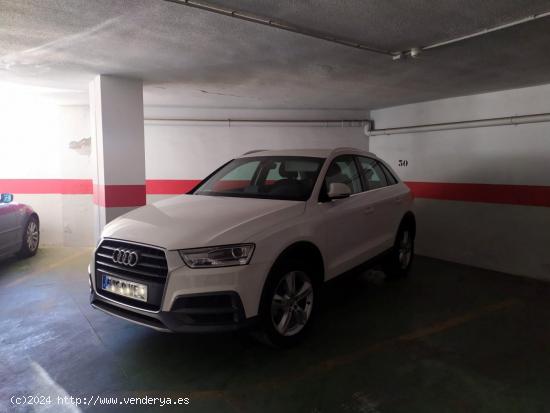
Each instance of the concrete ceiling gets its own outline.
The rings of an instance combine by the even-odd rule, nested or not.
[[[419,59],[393,61],[391,57],[354,49],[320,40],[160,0],[0,0],[0,80],[56,88],[48,92],[67,103],[87,103],[87,83],[97,72],[143,78],[145,103],[153,105],[179,105],[192,107],[247,108],[370,109],[446,97],[513,88],[550,82],[550,18],[544,18],[439,49],[424,52]],[[375,47],[394,51],[433,43],[550,10],[550,2],[537,0],[463,0],[459,1],[441,0],[342,0],[338,1],[316,0],[210,0],[215,4],[285,21],[303,27],[357,40]]]

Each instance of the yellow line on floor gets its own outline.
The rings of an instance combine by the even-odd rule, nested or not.
[[[340,366],[354,362],[366,356],[371,353],[385,349],[388,346],[398,344],[402,342],[408,342],[428,337],[462,325],[468,322],[482,317],[487,314],[513,307],[521,302],[516,299],[510,299],[500,302],[482,307],[474,311],[439,322],[387,340],[373,344],[364,349],[345,355],[325,360],[321,362],[316,366],[311,368],[309,373],[315,372],[328,371]]]
[[[19,277],[15,280],[7,284],[5,287],[11,287],[19,284],[24,281],[33,276],[39,275],[51,270],[62,266],[80,257],[85,254],[89,254],[92,252],[89,250],[85,250],[74,253],[60,260],[48,265],[45,267],[37,268],[26,274]]]
[[[373,353],[387,349],[388,347],[410,342],[447,331],[489,314],[517,306],[522,302],[516,299],[510,299],[484,306],[478,309],[410,332],[371,345],[361,350],[337,357],[324,360],[318,364],[297,374],[293,374],[241,387],[240,391],[244,392],[258,390],[273,390],[297,380],[306,378],[315,374],[328,372],[338,367],[353,363]],[[198,399],[220,398],[231,404],[234,409],[241,409],[241,400],[234,396],[230,390],[219,389],[201,390],[187,392],[184,397],[190,397],[191,401]],[[183,397],[175,391],[151,391],[138,391],[137,394],[144,395],[161,395],[165,397]]]
[[[515,299],[510,299],[501,302],[483,307],[479,310],[468,313],[461,316],[455,317],[428,327],[419,329],[408,334],[403,335],[397,338],[400,341],[410,341],[426,337],[449,329],[460,325],[489,313],[505,309],[519,304],[519,300]]]

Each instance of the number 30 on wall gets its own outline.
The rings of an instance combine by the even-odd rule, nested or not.
[[[408,165],[408,160],[404,159],[406,160],[398,160],[398,166],[401,167],[407,167]]]

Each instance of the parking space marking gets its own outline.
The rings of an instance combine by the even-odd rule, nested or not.
[[[325,373],[337,368],[357,361],[373,353],[384,350],[392,346],[410,342],[435,335],[460,326],[489,314],[512,308],[519,305],[521,301],[514,298],[487,305],[467,313],[412,331],[371,345],[361,350],[337,357],[323,360],[316,365],[299,373],[263,381],[241,388],[242,393],[257,390],[273,390],[297,380],[304,379],[315,374]],[[234,391],[222,389],[192,391],[188,393],[191,400],[197,399],[220,398],[230,405],[234,409],[238,411],[245,411],[241,398],[236,395]],[[174,391],[164,392],[159,393],[166,397],[180,397]],[[137,394],[157,394],[157,391],[138,391]]]
[[[269,379],[243,386],[238,392],[229,389],[217,389],[190,391],[188,394],[191,400],[210,399],[217,398],[223,400],[232,411],[241,412],[246,410],[245,400],[241,397],[241,392],[262,390],[267,391],[277,389],[296,381],[309,378],[318,374],[324,374],[343,366],[351,364],[365,358],[374,353],[425,338],[456,328],[469,322],[483,317],[487,315],[515,307],[522,302],[518,299],[513,298],[490,304],[448,319],[387,339],[370,345],[357,351],[319,361],[317,364],[300,372],[284,376]],[[30,278],[47,272],[60,267],[85,255],[90,254],[90,250],[84,250],[75,252],[43,268],[37,268],[4,286],[9,287],[14,286]],[[180,397],[172,391],[165,392],[161,391],[161,395]],[[137,391],[138,394],[158,394],[157,391]]]
[[[91,252],[89,249],[84,251],[80,251],[72,254],[43,268],[36,268],[32,270],[28,273],[19,277],[3,286],[3,288],[8,287],[12,287],[21,283],[31,277],[39,275],[51,270],[62,266],[86,254],[90,254]]]
[[[517,299],[509,299],[500,302],[488,305],[462,315],[450,318],[444,321],[433,324],[393,338],[376,343],[364,349],[345,355],[325,360],[310,369],[315,372],[328,371],[342,365],[349,364],[362,358],[371,353],[382,350],[388,346],[398,344],[404,342],[408,342],[431,336],[459,326],[488,314],[513,307],[521,302]]]

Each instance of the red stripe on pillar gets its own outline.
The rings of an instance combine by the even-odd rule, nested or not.
[[[93,194],[92,181],[88,179],[0,179],[0,191],[5,192],[19,194]]]
[[[146,205],[146,198],[145,185],[98,185],[94,184],[93,187],[94,191],[93,202],[98,205],[105,207],[134,207]]]
[[[550,207],[550,186],[510,185],[488,184],[460,183],[413,182],[405,182],[411,189],[415,197],[433,199],[462,201],[520,205],[539,206]]]
[[[147,194],[184,194],[196,186],[202,180],[146,180],[146,190]]]

